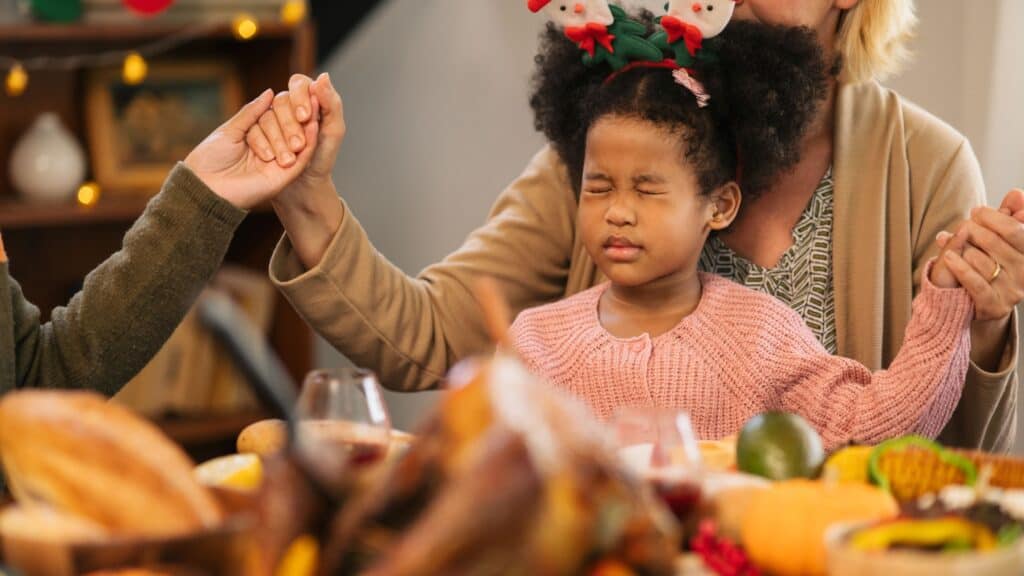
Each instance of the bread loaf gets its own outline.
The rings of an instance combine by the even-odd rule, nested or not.
[[[193,464],[185,453],[150,422],[94,393],[42,391],[11,392],[0,401],[0,455],[12,493],[19,502],[26,505],[45,504],[58,511],[89,519],[116,535],[145,536],[170,536],[188,533],[220,524],[222,513],[213,495],[193,477]]]
[[[10,506],[0,512],[0,535],[7,540],[16,539],[68,543],[100,542],[109,537],[108,532],[101,526],[87,519],[42,507]]]

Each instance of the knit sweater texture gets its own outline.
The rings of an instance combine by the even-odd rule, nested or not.
[[[701,273],[702,295],[696,309],[669,331],[653,338],[647,335],[624,339],[614,337],[600,323],[598,304],[609,283],[602,284],[559,302],[523,311],[512,326],[511,342],[531,370],[585,401],[599,418],[608,419],[622,406],[661,407],[688,411],[700,439],[716,439],[735,434],[750,417],[766,411],[788,411],[804,416],[819,432],[828,450],[853,442],[872,443],[910,432],[936,437],[951,416],[961,394],[969,361],[972,301],[964,289],[940,289],[927,280],[928,267],[920,295],[915,299],[903,346],[888,369],[874,372],[854,360],[828,354],[797,314],[776,299],[717,276]]]

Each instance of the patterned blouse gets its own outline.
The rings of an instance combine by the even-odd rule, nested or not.
[[[837,353],[832,261],[833,202],[834,191],[831,167],[823,178],[793,231],[794,244],[786,252],[774,268],[763,268],[737,255],[716,236],[712,236],[705,245],[699,265],[701,270],[714,273],[761,292],[771,294],[799,313],[821,343],[832,354]]]

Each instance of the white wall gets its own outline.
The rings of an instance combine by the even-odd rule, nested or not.
[[[1024,134],[1024,108],[1019,104],[1024,98],[1024,48],[1016,32],[1024,16],[1024,3],[1019,0],[918,0],[918,11],[921,22],[918,36],[914,43],[915,59],[908,71],[886,83],[906,97],[948,122],[967,136],[981,161],[986,180],[990,204],[997,204],[1011,187],[1024,185],[1024,154],[1019,135]]]
[[[542,143],[534,131],[527,103],[528,83],[536,42],[544,18],[528,13],[521,0],[391,0],[325,65],[345,99],[349,133],[335,173],[337,185],[380,250],[405,271],[412,274],[455,249],[467,233],[482,222],[493,199]],[[920,33],[915,45],[918,56],[912,68],[889,84],[969,136],[982,162],[993,204],[1014,184],[1024,186],[1024,97],[1024,45],[1014,33],[1024,19],[1024,0],[919,0]],[[431,398],[389,395],[397,424],[407,427]],[[320,345],[317,364],[325,366],[344,362],[329,346]],[[661,0],[633,0],[635,4],[658,5]]]

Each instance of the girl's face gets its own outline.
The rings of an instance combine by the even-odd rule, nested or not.
[[[710,231],[723,228],[731,222],[739,202],[738,190],[733,183],[708,195],[701,194],[696,173],[685,160],[678,136],[668,133],[649,122],[628,117],[609,116],[599,119],[590,129],[587,137],[578,222],[585,247],[604,275],[616,285],[634,287],[675,275],[691,275],[695,272],[701,250]],[[731,186],[735,206],[722,208],[720,201],[723,190]]]

